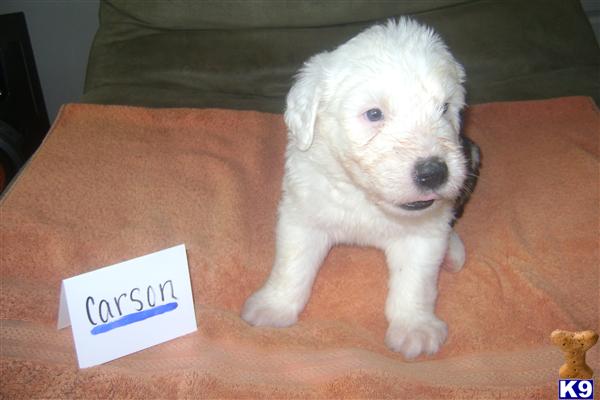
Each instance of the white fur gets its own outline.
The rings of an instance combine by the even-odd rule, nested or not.
[[[288,95],[285,117],[289,132],[282,197],[279,208],[275,258],[272,271],[264,286],[248,299],[242,312],[243,319],[254,325],[284,327],[295,323],[309,298],[312,285],[321,264],[333,244],[344,243],[378,247],[385,252],[389,269],[389,292],[384,312],[390,324],[385,340],[388,346],[408,358],[435,353],[447,337],[447,326],[434,315],[439,267],[445,259],[450,270],[459,270],[464,262],[464,247],[450,226],[453,202],[458,195],[466,174],[465,160],[459,144],[459,112],[464,103],[463,71],[434,31],[405,18],[385,24],[373,26],[333,51],[318,54],[305,63]],[[435,191],[424,191],[414,183],[413,171],[416,160],[434,156],[443,159],[448,166],[448,181]],[[432,199],[436,202],[424,210],[406,211],[398,205]],[[364,113],[371,108],[382,109],[383,121],[370,122]]]

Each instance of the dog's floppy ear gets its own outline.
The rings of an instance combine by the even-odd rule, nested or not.
[[[306,62],[298,74],[294,83],[287,96],[287,104],[284,117],[288,128],[289,137],[301,151],[305,151],[309,149],[312,144],[314,136],[316,116],[321,94],[319,86],[322,74],[319,59],[321,55],[317,55]]]

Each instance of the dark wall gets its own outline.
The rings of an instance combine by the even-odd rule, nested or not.
[[[50,121],[53,121],[60,106],[65,103],[79,101],[83,92],[83,86],[88,55],[94,34],[98,26],[98,16],[99,0],[0,0],[0,14],[19,12],[24,12],[26,19],[34,55]]]

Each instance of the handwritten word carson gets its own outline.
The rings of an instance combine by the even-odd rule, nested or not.
[[[159,295],[160,303],[173,299],[177,300],[174,290],[173,283],[170,279],[166,281],[158,284],[158,291],[152,285],[148,285],[145,291],[137,287],[113,297],[112,301],[103,299],[98,302],[92,296],[88,296],[86,300],[86,311],[89,322],[93,325],[97,325],[98,323],[93,316],[97,315],[101,322],[105,323],[112,319],[120,317],[129,310],[133,308],[136,311],[141,311],[147,308],[154,308],[157,304],[157,294]],[[166,297],[165,294],[170,294],[170,297]]]

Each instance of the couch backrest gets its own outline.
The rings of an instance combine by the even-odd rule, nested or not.
[[[552,97],[577,94],[600,96],[598,80],[599,52],[592,30],[577,0],[445,0],[380,1],[376,0],[316,0],[160,1],[104,0],[100,8],[100,26],[90,54],[84,100],[89,102],[165,106],[219,107],[281,112],[295,72],[310,55],[335,47],[372,24],[403,15],[410,15],[437,30],[466,69],[468,99],[470,103],[504,100]]]

